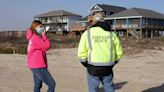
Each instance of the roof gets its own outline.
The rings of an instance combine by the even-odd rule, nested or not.
[[[78,16],[82,17],[82,16],[74,13],[63,10],[54,10],[56,11],[51,11],[46,13],[40,14],[34,17],[42,17],[55,16]]]
[[[80,22],[90,22],[88,20],[88,16],[90,15],[84,17],[80,20],[78,21]]]
[[[126,8],[124,7],[116,6],[104,4],[95,4],[91,7],[90,11],[105,11],[111,13],[109,12],[117,13],[121,11],[126,10]]]
[[[132,16],[139,17],[151,18],[160,19],[164,19],[164,14],[159,13],[155,11],[146,9],[136,8],[130,8],[130,9],[117,13],[110,16],[105,19],[107,19],[119,17],[134,17]]]
[[[122,11],[127,9],[124,7],[116,6],[104,4],[97,4],[103,11],[107,11],[116,13]]]
[[[103,10],[101,11],[112,12],[117,13],[123,11],[127,9],[124,7],[116,6],[104,4],[95,4],[91,7],[90,12],[92,10],[95,5],[99,7],[97,8],[101,8]],[[88,17],[89,15],[85,17],[78,21],[83,22],[88,22]]]

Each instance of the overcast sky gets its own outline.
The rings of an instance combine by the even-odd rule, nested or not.
[[[127,8],[131,8],[133,7],[150,9],[164,14],[164,0],[0,0],[0,30],[25,30],[30,26],[34,16],[39,14],[51,11],[60,9],[68,11],[82,15],[83,17],[89,13],[90,12],[88,12],[92,5],[96,3],[101,4],[106,4],[118,6],[122,6]]]

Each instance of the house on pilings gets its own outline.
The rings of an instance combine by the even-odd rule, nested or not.
[[[129,38],[127,37],[132,36],[138,39],[143,38],[148,38],[158,36],[164,36],[163,33],[164,35],[164,14],[162,14],[158,12],[151,10],[147,9],[135,8],[126,9],[125,7],[115,6],[103,4],[94,4],[89,11],[90,11],[90,15],[86,17],[79,21],[80,22],[84,23],[89,26],[90,21],[92,21],[94,13],[101,13],[106,16],[105,17],[104,20],[108,22],[111,26],[112,30],[116,32],[119,36],[123,36]]]
[[[116,31],[119,35],[124,36],[128,36],[126,37],[133,36],[139,39],[140,38],[148,38],[156,36],[163,35],[164,27],[164,15],[155,11],[146,9],[136,8],[132,8],[112,15],[105,18],[105,20],[111,23],[112,29],[112,30]]]

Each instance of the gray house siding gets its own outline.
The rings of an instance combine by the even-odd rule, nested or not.
[[[77,20],[80,20],[82,18],[77,16],[76,17],[70,16],[69,16],[67,29],[69,31],[71,31],[71,28],[69,28],[75,25],[77,25]]]

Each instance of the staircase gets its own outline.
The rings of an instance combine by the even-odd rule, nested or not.
[[[137,29],[128,29],[128,31],[127,32],[138,39],[140,38],[140,33],[135,30]]]

